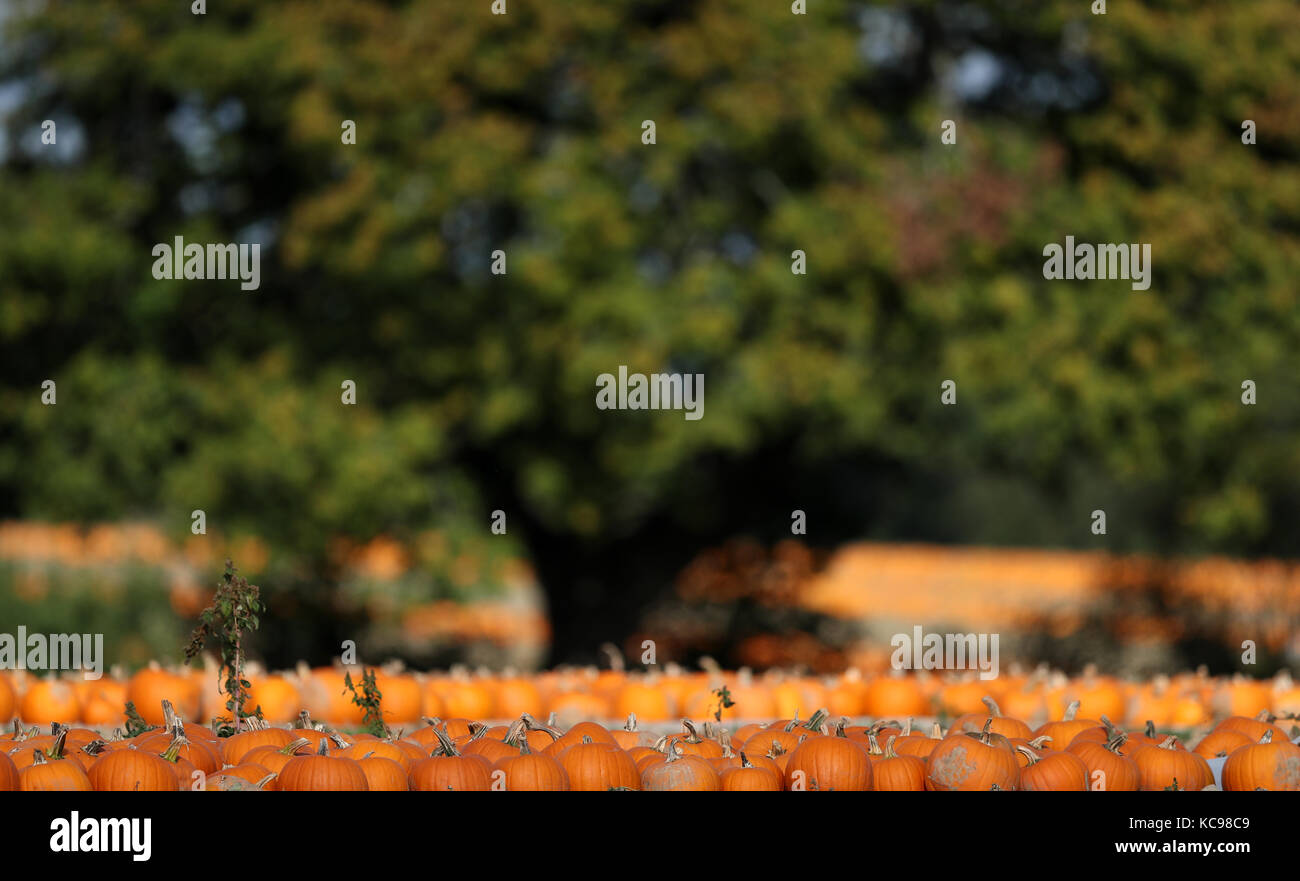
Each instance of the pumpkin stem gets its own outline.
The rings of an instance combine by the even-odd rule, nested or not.
[[[890,735],[886,743],[884,750],[884,757],[888,759],[899,758],[898,754],[894,751],[894,745],[898,735]]]
[[[271,780],[275,779],[276,775],[274,774],[269,774],[260,780],[255,784],[259,789],[263,789]]]
[[[943,733],[939,722],[936,721],[933,723],[931,739],[942,739]]]
[[[685,739],[687,743],[695,744],[703,742],[691,720],[687,719],[683,719],[681,724],[687,736]]]
[[[511,724],[503,740],[508,746],[518,747],[520,739],[525,739],[526,722],[521,718]]]
[[[39,750],[36,750],[33,755],[32,764],[33,766],[42,765],[48,763],[48,760],[43,752]]]
[[[741,768],[750,768],[754,767],[747,757],[744,751],[742,750],[739,755],[741,760]]]
[[[1026,745],[1019,744],[1015,746],[1016,751],[1026,756],[1028,761],[1028,766],[1032,766],[1041,760],[1042,757],[1033,749]]]
[[[909,716],[905,722],[899,736],[905,737],[910,736],[913,724],[913,717]]]
[[[181,747],[189,744],[189,741],[182,735],[177,735],[171,742],[165,751],[161,754],[161,758],[171,763],[175,764],[178,760]]]
[[[1062,721],[1073,721],[1081,705],[1080,701],[1076,700],[1072,700],[1067,706],[1063,716]]]
[[[554,726],[554,721],[549,721],[547,725],[543,725],[537,722],[530,714],[525,713],[520,716],[528,729],[541,731],[551,736],[553,740],[558,740],[562,735]],[[552,720],[554,716],[552,712]]]
[[[814,732],[820,732],[821,726],[829,715],[829,711],[822,707],[813,713],[803,727]]]
[[[1120,751],[1128,739],[1128,735],[1122,732],[1117,732],[1111,739],[1106,742],[1105,748],[1114,753],[1123,755]]]
[[[1271,728],[1265,731],[1265,732],[1259,741],[1260,744],[1267,744],[1271,743],[1273,735],[1273,731]]]
[[[1001,717],[1002,713],[998,705],[991,696],[986,696],[981,699],[983,704],[987,707],[992,717]]]
[[[1177,741],[1177,737],[1170,735],[1162,742],[1158,744],[1158,747],[1162,749],[1173,750]]]
[[[1157,733],[1154,724],[1153,720],[1147,719],[1144,730],[1144,735],[1149,738],[1154,739],[1157,737]]]
[[[634,712],[629,712],[626,722],[623,729],[630,732],[638,732],[637,724],[637,720]]]
[[[176,714],[175,709],[170,700],[163,699],[161,703],[164,716],[164,728],[170,731],[182,723]]]
[[[884,755],[878,742],[876,731],[868,729],[867,733],[868,743],[869,743],[868,754],[872,756]]]
[[[1027,744],[1037,750],[1042,750],[1047,742],[1054,740],[1050,735],[1041,735],[1032,739]]]
[[[328,740],[326,738],[322,738],[319,743],[317,755],[324,756],[329,756]]]
[[[461,755],[453,741],[443,728],[434,728],[434,733],[439,745],[434,754],[442,753],[440,754],[450,757],[455,757]]]
[[[280,749],[279,752],[285,755],[291,756],[296,754],[299,749],[310,746],[310,741],[303,737],[299,737]]]
[[[64,758],[64,750],[66,739],[69,729],[62,726],[55,736],[53,743],[46,752],[46,756],[52,760],[60,760]]]

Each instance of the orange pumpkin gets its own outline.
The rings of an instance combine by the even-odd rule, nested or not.
[[[130,749],[119,749],[102,755],[89,769],[88,776],[95,791],[179,791],[180,779],[172,763],[165,758],[146,751]]]
[[[494,767],[494,772],[500,772],[505,789],[509,791],[570,791],[569,777],[562,764],[552,756],[532,751],[526,739],[521,740],[519,754],[498,761]]]
[[[277,776],[276,780],[279,791],[368,791],[368,780],[359,763],[353,760],[329,755],[327,740],[322,739],[317,754],[292,757]]]
[[[882,757],[872,764],[873,785],[874,791],[925,791],[926,761],[913,755],[900,755],[896,750],[896,744],[899,740],[898,735],[890,735],[886,742]]]
[[[572,791],[605,791],[613,789],[640,790],[640,775],[631,757],[614,743],[595,742],[590,736],[583,736],[582,742],[569,747],[558,758],[568,775]]]
[[[1016,790],[1020,771],[1019,763],[1008,739],[991,731],[992,718],[988,718],[980,732],[949,733],[934,749],[928,760],[927,788],[939,791],[986,791],[996,786],[1003,790]]]
[[[640,788],[644,791],[720,791],[720,780],[718,772],[708,760],[696,754],[685,753],[682,743],[669,744],[668,753],[659,760],[647,764],[640,772]]]
[[[481,756],[471,755],[462,755],[449,735],[441,729],[435,728],[435,735],[439,743],[439,749],[430,757],[413,763],[408,773],[410,789],[416,791],[491,791],[491,764]]]
[[[409,791],[409,785],[407,772],[402,765],[391,759],[373,755],[368,755],[356,761],[366,780],[368,791]]]
[[[1272,791],[1300,791],[1300,746],[1284,741],[1275,741],[1272,731],[1266,731],[1257,743],[1237,748],[1228,757],[1222,770],[1223,788],[1227,791],[1254,791],[1261,789]]]
[[[1212,772],[1205,758],[1195,753],[1176,747],[1177,737],[1169,736],[1158,745],[1142,747],[1132,755],[1139,771],[1140,789],[1146,791],[1163,791],[1173,789],[1191,791],[1199,791],[1214,783]]]
[[[1078,756],[1066,751],[1056,751],[1044,754],[1027,746],[1016,746],[1017,751],[1025,757],[1026,763],[1020,773],[1020,789],[1027,791],[1089,791],[1089,775],[1087,766]]]
[[[785,781],[787,790],[818,791],[869,791],[872,787],[872,763],[864,747],[846,737],[822,735],[811,735],[797,746],[785,764]]]
[[[719,787],[721,791],[783,791],[783,776],[781,770],[769,759],[760,759],[760,763],[751,762],[747,755],[742,751],[739,755],[740,765],[726,768],[719,774]]]

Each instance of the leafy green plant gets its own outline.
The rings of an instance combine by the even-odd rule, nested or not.
[[[713,714],[716,721],[721,721],[722,712],[726,709],[735,706],[735,702],[732,699],[728,688],[724,685],[712,691],[717,700],[717,702],[714,706]]]
[[[144,720],[136,708],[133,702],[128,701],[125,705],[125,714],[126,720],[125,731],[126,737],[134,737],[147,731],[154,727]]]
[[[363,724],[368,732],[378,737],[386,737],[389,733],[382,716],[382,694],[377,685],[374,669],[367,669],[362,671],[361,690],[359,694],[349,672],[345,677],[345,689],[352,694],[352,703],[364,711]]]
[[[259,629],[259,615],[265,608],[260,597],[260,588],[238,574],[231,561],[227,559],[225,572],[209,607],[202,612],[184,653],[187,662],[200,654],[209,640],[216,642],[222,678],[221,691],[229,696],[225,705],[230,712],[230,717],[218,717],[215,721],[218,734],[238,733],[242,727],[242,720],[260,714],[260,707],[253,713],[245,712],[244,707],[251,684],[244,677],[245,658],[243,644],[245,633]]]

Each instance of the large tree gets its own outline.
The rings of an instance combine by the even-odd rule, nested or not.
[[[537,564],[551,604],[558,658],[575,658],[630,631],[639,612],[698,547],[740,532],[775,538],[803,508],[816,544],[858,536],[1085,546],[1092,509],[1110,513],[1106,548],[1287,553],[1300,500],[1300,321],[1295,282],[1300,261],[1300,45],[1292,0],[1115,2],[1103,17],[1080,0],[873,5],[817,0],[798,16],[785,1],[511,0],[503,17],[482,2],[209,2],[204,16],[177,0],[8,4],[0,71],[6,136],[0,186],[0,514],[82,519],[148,514],[184,528],[194,507],[222,526],[264,534],[319,587],[332,534],[412,533],[433,524],[485,529],[499,507]],[[226,282],[154,280],[150,248],[179,235],[199,242],[262,241],[261,289]],[[704,414],[597,411],[595,377],[619,367],[704,373]],[[1150,243],[1154,269],[1149,291],[1121,282],[1045,281],[1042,248],[1069,235],[1086,242]],[[42,380],[58,381],[58,407],[41,406]],[[357,406],[339,405],[342,380],[357,382]],[[944,379],[957,382],[957,405],[939,402]],[[1258,405],[1240,403],[1245,379],[1257,383]],[[507,275],[490,274],[495,249],[506,252]],[[807,252],[807,275],[791,273],[793,251]],[[57,123],[57,143],[40,143],[44,119]],[[956,144],[940,141],[945,119],[956,122]],[[643,120],[656,122],[656,143],[642,143]],[[1242,144],[1245,119],[1256,124],[1257,144]],[[356,144],[343,144],[343,121],[356,122]]]

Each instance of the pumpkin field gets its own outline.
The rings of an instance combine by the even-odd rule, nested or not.
[[[256,708],[235,730],[198,722],[221,714],[226,698],[214,673],[154,666],[127,677],[89,681],[0,676],[0,718],[12,720],[12,729],[0,737],[0,789],[29,791],[578,790],[770,791],[1155,790],[1300,791],[1300,688],[1285,675],[1266,682],[1184,673],[1156,683],[1131,683],[1094,673],[1068,678],[1047,670],[1008,673],[995,682],[918,674],[863,676],[854,671],[830,677],[671,669],[659,674],[577,668],[533,675],[326,668],[248,673],[246,705]],[[358,695],[354,677],[368,686]]]

